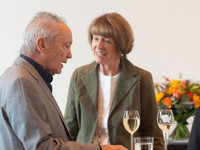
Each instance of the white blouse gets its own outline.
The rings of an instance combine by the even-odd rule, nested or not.
[[[116,86],[117,81],[119,74],[118,74],[114,76],[106,76],[102,73],[99,70],[99,86],[98,105],[98,117],[96,129],[95,128],[95,133],[93,139],[93,143],[102,145],[105,144],[110,144],[108,132],[107,125],[108,121],[108,117],[110,109],[112,102],[113,97]]]

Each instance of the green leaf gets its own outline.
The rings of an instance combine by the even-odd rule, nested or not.
[[[194,116],[196,111],[197,110],[193,108],[193,110],[189,111],[188,115],[189,113],[189,116]]]
[[[156,90],[159,94],[160,91],[158,87],[156,85],[155,87]]]
[[[200,95],[200,88],[197,92],[198,95]]]
[[[184,91],[181,91],[181,95],[182,95],[186,93],[185,89]]]
[[[177,82],[177,84],[178,88],[182,91],[184,91],[184,90],[181,86],[179,82]]]
[[[184,94],[181,99],[182,104],[184,102],[185,102],[189,101],[190,97],[189,98],[188,94]]]
[[[197,88],[199,88],[199,86],[198,85],[194,85],[190,90],[190,92],[195,93]]]
[[[180,123],[184,125],[187,125],[188,124],[186,120],[187,120],[187,118],[191,115],[187,114],[179,114],[177,118],[175,120]]]
[[[177,121],[177,126],[176,127],[170,136],[172,139],[178,139],[185,138],[189,138],[190,134],[190,133],[186,125],[182,124],[178,122]]]
[[[175,99],[172,103],[172,105],[176,105],[178,102],[177,98],[176,101]]]

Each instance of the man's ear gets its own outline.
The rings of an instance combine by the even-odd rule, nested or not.
[[[46,53],[46,42],[47,42],[45,38],[44,37],[40,37],[37,39],[36,46],[37,44],[37,49],[42,53]]]

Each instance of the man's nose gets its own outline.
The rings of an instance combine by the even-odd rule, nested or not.
[[[67,58],[72,58],[72,54],[70,49],[69,53],[67,53]]]

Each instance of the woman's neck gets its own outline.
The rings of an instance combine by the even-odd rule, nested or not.
[[[120,67],[120,61],[119,63],[112,65],[108,65],[100,64],[100,69],[101,73],[102,73],[107,76],[114,76],[118,74],[119,74],[120,70],[121,70]]]

